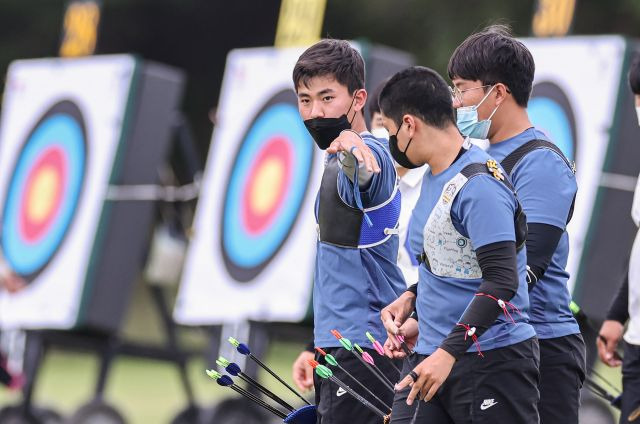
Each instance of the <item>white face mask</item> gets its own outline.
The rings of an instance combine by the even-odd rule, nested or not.
[[[389,134],[387,130],[383,127],[378,127],[380,128],[375,128],[371,130],[371,133],[375,138],[388,140],[389,138]]]
[[[636,106],[636,110],[638,118],[638,122],[640,126],[640,106]]]
[[[489,91],[485,95],[478,104],[471,106],[462,106],[456,109],[456,113],[457,125],[462,135],[477,139],[487,139],[491,123],[491,119],[496,112],[499,106],[496,106],[488,118],[484,120],[479,121],[477,109],[486,99],[496,86],[494,84]]]

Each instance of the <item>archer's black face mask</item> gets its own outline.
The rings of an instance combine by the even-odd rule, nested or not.
[[[347,116],[351,109],[355,100],[355,94],[347,113],[337,118],[314,118],[303,121],[305,126],[317,145],[322,150],[326,150],[335,139],[339,136],[342,131],[351,129],[351,123],[349,121]]]
[[[404,151],[401,151],[398,146],[398,141],[397,136],[402,126],[402,123],[395,135],[389,136],[389,146],[390,152],[394,160],[400,165],[405,168],[410,169],[414,169],[420,167],[412,163],[407,156],[406,153],[413,139],[410,139]]]

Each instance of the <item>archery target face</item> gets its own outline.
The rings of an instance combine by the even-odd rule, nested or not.
[[[291,71],[303,49],[239,49],[230,53],[227,62],[218,111],[218,122],[213,136],[194,225],[194,237],[190,245],[174,315],[183,324],[216,324],[224,321],[244,319],[297,321],[303,318],[309,303],[315,255],[316,227],[313,209],[315,196],[322,171],[322,152],[317,150],[298,113],[296,96],[291,83]]]
[[[221,250],[226,268],[230,275],[239,282],[248,282],[259,274],[278,253],[294,225],[307,190],[314,151],[307,131],[298,113],[295,94],[290,90],[284,90],[271,98],[260,111],[243,136],[230,173],[225,192],[221,225]]]
[[[559,86],[551,82],[540,82],[533,86],[531,97],[527,109],[531,122],[549,136],[552,141],[557,145],[569,160],[575,160],[577,147],[576,140],[576,133],[574,113],[569,100],[566,95]]]
[[[3,100],[0,128],[0,197],[3,202],[0,212],[0,243],[2,266],[9,268],[28,283],[19,293],[9,294],[0,290],[0,326],[6,328],[70,328],[75,326],[86,285],[86,273],[93,253],[95,236],[103,210],[104,200],[121,138],[124,119],[136,62],[129,56],[98,56],[81,59],[43,59],[16,61],[9,68]]]
[[[84,180],[87,153],[86,134],[84,119],[78,106],[70,101],[66,100],[58,103],[48,110],[30,132],[18,155],[3,203],[2,226],[0,245],[8,266],[17,274],[29,281],[33,280],[54,256],[68,231],[76,210]]]
[[[600,36],[596,37],[574,37],[543,39],[526,39],[522,40],[532,53],[536,67],[532,95],[527,109],[532,123],[547,134],[554,143],[559,146],[569,159],[576,162],[578,191],[572,220],[568,226],[570,250],[567,270],[570,274],[569,287],[573,290],[592,213],[610,138],[607,130],[612,126],[625,48],[624,38],[615,36]]]

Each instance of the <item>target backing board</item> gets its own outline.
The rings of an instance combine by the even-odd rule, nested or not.
[[[15,61],[9,67],[3,101],[0,125],[0,194],[2,202],[0,245],[5,264],[27,281],[27,287],[15,295],[0,294],[0,322],[5,326],[68,328],[74,325],[82,293],[78,288],[83,285],[93,240],[121,134],[122,122],[135,67],[135,60],[127,55],[93,59],[44,59]]]
[[[317,233],[313,209],[315,197],[323,169],[323,153],[317,149],[298,114],[296,97],[291,79],[293,67],[303,49],[258,48],[231,51],[228,55],[216,123],[194,224],[194,235],[190,245],[174,314],[176,319],[183,324],[213,324],[236,319],[298,321],[304,317],[310,300]]]
[[[572,290],[578,275],[588,230],[593,216],[595,202],[610,141],[610,128],[612,127],[621,79],[626,43],[622,37],[613,36],[575,37],[522,40],[531,51],[536,67],[532,95],[527,109],[532,123],[545,132],[570,160],[575,161],[578,189],[573,217],[567,228],[570,239],[570,251],[567,269],[571,276],[569,284]]]
[[[39,59],[15,61],[9,67],[3,100],[0,133],[0,249],[2,264],[26,281],[25,288],[12,294],[0,290],[0,327],[65,329],[78,327],[115,328],[121,318],[143,249],[148,240],[143,230],[152,218],[152,206],[140,202],[122,203],[106,201],[110,185],[155,183],[157,176],[157,165],[164,157],[167,141],[168,115],[174,116],[175,92],[164,80],[175,79],[173,73],[161,67],[144,63],[129,55],[115,55],[76,59]]]

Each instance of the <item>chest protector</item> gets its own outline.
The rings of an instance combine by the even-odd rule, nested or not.
[[[440,196],[428,219],[423,231],[424,251],[420,258],[433,274],[442,277],[450,277],[460,279],[477,279],[483,276],[471,240],[457,231],[451,219],[451,207],[457,195],[470,179],[480,174],[490,174],[504,184],[513,192],[513,187],[504,177],[501,170],[494,160],[490,160],[485,164],[475,163],[467,166],[445,184]],[[517,209],[514,215],[514,226],[516,237],[516,246],[518,250],[523,247],[526,236],[526,217],[518,201]]]
[[[318,230],[318,236],[320,241],[341,247],[362,249],[372,247],[384,243],[394,234],[398,234],[398,225],[401,203],[401,198],[397,183],[389,199],[377,206],[362,210],[347,205],[340,196],[338,189],[338,180],[339,166],[336,156],[331,156],[325,167],[318,196],[319,200],[317,216]],[[365,220],[365,213],[371,222],[371,227]]]

